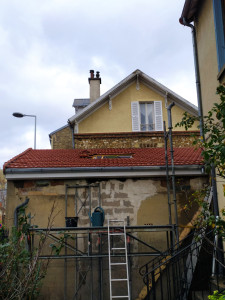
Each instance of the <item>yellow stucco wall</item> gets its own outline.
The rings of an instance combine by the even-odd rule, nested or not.
[[[42,180],[8,181],[7,200],[7,224],[9,228],[13,225],[14,217],[14,211],[17,205],[22,204],[27,196],[30,200],[25,211],[32,214],[31,225],[37,225],[41,228],[46,227],[48,222],[48,218],[54,202],[56,203],[56,208],[53,213],[54,217],[53,227],[65,227],[65,187],[69,186],[67,201],[67,216],[75,216],[75,193],[77,196],[77,209],[79,211],[78,227],[88,227],[90,222],[88,214],[89,208],[89,203],[91,202],[91,212],[99,205],[99,195],[101,200],[101,205],[105,212],[105,226],[107,226],[107,220],[112,219],[125,220],[129,217],[130,225],[143,225],[147,224],[160,225],[166,225],[169,221],[167,199],[167,183],[165,178],[147,178],[143,179],[139,178],[128,178],[123,180],[115,179],[105,179],[100,182],[96,180],[96,186],[99,182],[99,187],[92,187],[90,191],[91,201],[88,201],[88,190],[84,188],[80,188],[76,194],[74,186],[78,186],[88,185],[88,180],[65,180],[61,179],[55,180]],[[51,260],[47,273],[47,276],[43,283],[40,300],[59,300],[63,299],[64,289],[64,259],[57,259]],[[178,216],[179,224],[184,226],[189,223],[193,216],[194,210],[187,215],[183,213],[182,207],[187,204],[188,198],[196,190],[202,188],[207,180],[205,176],[196,177],[184,177],[177,179],[181,186],[191,187],[187,194],[180,188],[177,192]],[[153,246],[163,250],[167,249],[166,236],[166,232],[142,232],[138,231],[137,237]],[[132,274],[135,279],[132,283],[132,291],[134,299],[143,287],[143,282],[141,276],[139,276],[139,267],[150,257],[134,257],[132,265]],[[73,297],[76,285],[75,280],[75,258],[67,258],[67,291],[68,299],[73,299]],[[80,257],[77,262],[81,272],[76,280],[78,286],[81,282],[81,274],[85,274],[85,270],[89,270],[92,262],[94,271],[93,278],[98,278],[98,261],[93,259],[90,263],[90,258],[86,257],[82,259]],[[103,286],[104,300],[109,300],[108,293],[109,288],[108,283],[108,259],[107,256],[103,259]],[[90,272],[86,276],[79,293],[79,299],[82,300],[90,299]],[[78,247],[81,251],[87,252],[88,242],[87,235],[91,232],[77,231],[78,237],[77,243]],[[131,239],[130,243],[132,251],[149,251],[149,248],[143,247],[135,240]],[[94,254],[98,253],[98,243],[99,239],[98,235],[92,232],[92,241],[91,246]],[[103,248],[103,253],[108,252],[107,243],[107,232],[105,227],[101,237]],[[50,244],[56,241],[48,238],[42,255],[50,254]],[[60,237],[62,233],[60,229],[51,233],[56,237]],[[67,242],[70,246],[76,245],[74,240],[68,239]],[[34,235],[34,245],[38,242],[39,235]],[[73,250],[67,249],[67,254],[75,255]],[[94,288],[98,288],[98,281],[95,280]],[[98,289],[94,293],[95,299],[97,299]],[[63,255],[66,249],[63,249],[61,253]],[[81,207],[81,200],[85,206]]]
[[[136,101],[162,101],[163,118],[167,123],[167,112],[165,106],[165,101],[164,97],[152,90],[140,82],[140,88],[138,91],[136,88],[136,83],[134,83],[114,98],[112,100],[112,108],[110,111],[108,102],[105,104],[85,119],[79,123],[78,128],[78,133],[91,133],[128,132],[132,132],[131,106],[131,102]],[[174,106],[172,109],[172,114],[173,124],[174,124],[181,120],[184,112],[180,107]],[[183,130],[182,128],[178,128],[175,130]],[[197,130],[196,126],[193,130]]]
[[[219,97],[216,94],[216,89],[221,82],[222,84],[225,80],[225,76],[221,76],[219,81],[217,78],[218,74],[217,52],[216,43],[215,30],[213,8],[213,0],[204,0],[202,2],[195,22],[198,52],[199,68],[200,72],[201,90],[202,95],[203,115],[206,115],[208,111],[212,108],[213,103],[219,101]],[[223,185],[225,184],[225,181],[220,178],[217,178],[217,185],[219,206],[221,210],[221,208],[225,207],[225,201]]]
[[[220,82],[217,79],[218,71],[217,56],[214,21],[213,10],[213,4],[211,0],[204,0],[198,14],[195,24],[196,28],[197,40],[198,54],[200,75],[201,87],[202,98],[203,106],[203,114],[205,115],[211,108],[214,103],[219,100],[216,94],[216,89]]]

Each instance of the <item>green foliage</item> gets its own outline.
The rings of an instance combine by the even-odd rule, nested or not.
[[[223,293],[219,293],[218,291],[214,291],[213,295],[208,296],[208,299],[211,300],[221,300],[225,299],[225,294]]]
[[[76,238],[71,235],[67,233],[65,233],[62,231],[57,233],[62,235],[61,236],[57,242],[58,243],[51,243],[50,246],[51,247],[53,252],[57,255],[59,255],[61,251],[64,247],[66,243],[67,238],[68,239],[72,240],[76,240],[74,239]]]
[[[214,103],[212,108],[207,115],[203,117],[203,127],[202,129],[204,137],[195,135],[193,145],[202,149],[202,154],[204,161],[206,171],[211,172],[212,166],[216,168],[218,175],[225,179],[225,87],[221,84],[217,89],[217,93],[220,98],[220,103]],[[210,189],[206,188],[200,191],[196,191],[193,195],[192,201],[195,201],[200,205],[201,211],[194,225],[198,228],[202,228],[208,226],[214,228],[215,234],[225,239],[225,209],[222,210],[220,216],[216,216],[210,211],[208,202],[203,201]],[[190,129],[196,121],[200,121],[199,117],[192,116],[185,112],[181,121],[174,126],[185,127],[186,130]],[[213,300],[225,300],[225,292],[221,293],[222,292],[215,291],[212,295],[208,296],[208,299]],[[191,200],[184,209],[188,210],[190,205],[192,205]]]
[[[30,216],[25,214],[25,210],[24,208],[19,211],[18,219],[19,223],[18,229],[13,227],[9,236],[5,236],[5,230],[3,227],[0,231],[0,299],[37,299],[41,287],[42,281],[46,274],[48,263],[37,259],[39,256],[46,240],[46,236],[40,234],[40,241],[37,247],[31,250],[31,235],[29,231],[30,226],[28,222]]]
[[[221,84],[217,89],[217,93],[220,97],[220,103],[214,103],[212,108],[207,115],[203,117],[203,132],[205,139],[201,136],[195,135],[195,140],[193,144],[202,149],[202,153],[205,163],[206,171],[210,172],[212,164],[217,168],[218,175],[225,178],[225,87]],[[175,125],[175,127],[179,126],[180,127],[184,126],[186,130],[192,127],[195,121],[199,121],[199,117],[192,116],[185,112],[181,121]]]

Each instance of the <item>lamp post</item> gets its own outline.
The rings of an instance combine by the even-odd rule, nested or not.
[[[34,117],[35,121],[34,134],[34,149],[36,149],[36,119],[37,119],[36,115],[31,115],[23,114],[18,112],[14,112],[12,115],[15,117],[19,118],[28,117]]]

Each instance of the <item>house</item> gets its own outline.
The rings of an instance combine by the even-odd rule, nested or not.
[[[171,175],[171,157],[168,153],[169,167],[166,167],[166,161],[164,123],[168,123],[168,106],[174,102],[172,113],[173,124],[179,121],[185,111],[197,116],[197,108],[192,104],[139,70],[136,70],[104,94],[100,95],[101,76],[99,72],[91,70],[89,79],[90,89],[90,98],[74,99],[75,114],[68,120],[68,124],[50,133],[51,150],[38,150],[28,149],[4,164],[4,171],[7,181],[7,226],[12,226],[15,222],[18,206],[28,202],[26,211],[32,214],[31,224],[38,225],[40,230],[45,231],[53,202],[57,205],[57,211],[50,237],[56,244],[63,231],[72,235],[74,240],[67,240],[61,255],[52,259],[42,291],[43,299],[73,299],[78,296],[80,300],[94,298],[102,300],[109,299],[109,276],[106,220],[116,219],[125,220],[129,231],[128,253],[130,270],[130,283],[132,299],[145,299],[138,297],[144,285],[139,272],[140,266],[152,257],[159,255],[174,242],[176,229],[184,237],[184,228],[190,228],[192,219],[196,217],[197,208],[195,204],[187,215],[182,209],[194,191],[203,188],[208,179],[203,169],[201,151],[192,147],[192,132],[187,132],[176,128],[173,132],[175,184],[173,192],[176,188],[176,206],[167,172]],[[104,227],[94,229],[90,216],[99,206],[104,209],[105,217]],[[76,218],[77,226],[70,229],[66,226],[68,218]],[[46,247],[43,259],[49,257],[51,251]],[[38,236],[34,229],[34,244]],[[197,123],[193,131],[198,134]],[[179,227],[174,226],[177,218]]]
[[[200,81],[200,87],[203,111],[204,116],[211,108],[214,102],[218,100],[216,93],[216,89],[220,83],[223,83],[225,79],[225,75],[224,71],[225,67],[224,28],[224,0],[207,0],[203,1],[197,0],[185,0],[183,10],[180,19],[180,23],[187,26],[194,22],[194,26],[193,30],[195,35],[198,65]]]
[[[175,93],[140,70],[136,70],[121,81],[104,94],[100,96],[100,86],[101,82],[100,73],[96,71],[96,77],[93,70],[91,70],[89,79],[90,91],[90,98],[79,99],[75,99],[73,105],[75,109],[75,114],[68,120],[68,124],[50,134],[51,145],[52,149],[63,149],[74,148],[78,149],[109,148],[134,148],[157,147],[164,147],[164,128],[163,121],[167,122],[167,108],[171,102],[176,103],[172,110],[173,124],[181,120],[183,113],[186,111],[193,115],[197,115],[197,107]],[[173,138],[174,146],[181,147],[191,145],[192,138],[190,132],[186,132],[180,128],[173,130]],[[192,130],[198,130],[196,125]]]
[[[165,160],[165,150],[161,148],[117,148],[113,149],[62,149],[40,150],[28,149],[4,164],[4,172],[8,183],[7,188],[7,226],[13,225],[16,208],[28,198],[27,211],[32,214],[31,224],[36,225],[42,230],[46,228],[51,208],[56,201],[56,215],[51,233],[51,237],[54,243],[63,231],[68,233],[65,218],[78,216],[78,227],[68,232],[76,239],[68,242],[69,248],[65,247],[60,255],[51,261],[42,291],[42,299],[72,299],[76,293],[80,299],[90,299],[91,295],[97,299],[109,299],[108,251],[107,246],[107,227],[97,228],[91,227],[89,215],[96,207],[101,206],[105,212],[105,227],[108,219],[126,219],[129,225],[129,243],[128,250],[130,269],[130,280],[132,299],[136,299],[143,286],[142,278],[139,273],[140,266],[154,255],[158,255],[168,247],[168,241],[172,228],[169,219],[168,195],[172,196],[172,191],[168,191],[167,186]],[[181,208],[188,202],[188,197],[195,191],[202,188],[207,181],[207,176],[203,173],[201,151],[190,147],[174,148],[174,160],[176,177],[178,216],[180,233],[194,216],[196,211],[195,206],[187,216]],[[43,255],[46,259],[49,254],[49,247]],[[172,205],[172,221],[174,224],[174,209]],[[34,235],[34,245],[38,235]],[[51,238],[48,243],[52,243]]]
[[[195,65],[199,107],[200,108],[199,115],[206,115],[208,111],[212,108],[213,104],[219,101],[219,96],[215,94],[217,87],[225,82],[225,23],[225,4],[223,0],[207,0],[203,1],[197,0],[185,0],[183,10],[180,19],[180,24],[191,27],[193,36],[194,46]],[[216,183],[217,191],[218,195],[219,209],[223,208],[225,204],[224,195],[224,191],[225,181],[220,178]]]

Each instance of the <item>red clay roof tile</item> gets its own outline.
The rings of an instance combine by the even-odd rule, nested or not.
[[[4,170],[8,168],[55,168],[88,167],[118,167],[141,166],[161,166],[165,165],[165,153],[164,148],[146,148],[112,149],[91,149],[87,150],[79,149],[72,149],[38,150],[34,150],[30,148],[13,158],[4,164]],[[174,148],[174,165],[198,165],[204,163],[201,154],[201,149],[196,149],[192,147],[188,148]],[[133,158],[116,158],[94,159],[90,158],[94,155],[118,155],[120,154],[131,154]],[[168,151],[168,157],[170,155]],[[169,164],[170,162],[170,157],[169,158]]]

